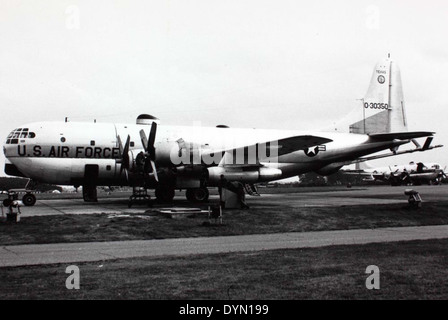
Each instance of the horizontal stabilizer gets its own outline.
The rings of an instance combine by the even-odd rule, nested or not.
[[[418,138],[423,137],[433,136],[434,132],[431,132],[420,131],[416,132],[405,132],[389,133],[369,134],[369,138],[370,137],[375,140],[380,141],[387,141],[396,139],[403,140]]]

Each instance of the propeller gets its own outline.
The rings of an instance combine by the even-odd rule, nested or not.
[[[123,146],[122,141],[119,135],[118,134],[117,139],[119,147],[120,163],[121,163],[120,170],[120,176],[124,170],[126,177],[127,182],[129,179],[128,171],[130,163],[129,155],[130,135],[128,135],[124,147]]]
[[[409,182],[410,178],[410,174],[411,176],[410,172],[406,171],[403,171],[401,174],[401,180],[404,181]]]
[[[440,170],[439,175],[441,178],[442,179],[447,179],[446,170],[447,167],[445,166],[443,170]]]
[[[155,163],[155,157],[156,157],[154,144],[156,135],[157,128],[157,124],[156,122],[152,122],[149,138],[150,139],[147,138],[145,133],[144,130],[140,130],[140,135],[142,144],[145,151],[145,169],[149,160],[155,180],[158,182],[159,181],[157,173],[157,169]]]

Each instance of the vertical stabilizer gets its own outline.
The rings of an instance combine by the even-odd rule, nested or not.
[[[396,63],[388,59],[381,61],[375,66],[368,90],[365,96],[362,100],[363,115],[362,120],[354,123],[350,126],[350,132],[355,133],[367,134],[374,133],[403,132],[407,131],[407,127],[404,102],[403,94],[400,71]]]

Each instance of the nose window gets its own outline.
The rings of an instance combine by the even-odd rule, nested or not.
[[[13,130],[8,136],[6,142],[6,144],[18,144],[19,140],[20,137],[20,139],[31,138],[35,138],[35,136],[36,136],[34,132],[29,132],[29,128],[20,128]]]

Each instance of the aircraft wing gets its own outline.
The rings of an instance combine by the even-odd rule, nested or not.
[[[219,166],[239,166],[243,167],[252,166],[261,166],[259,161],[267,160],[290,153],[301,150],[304,150],[314,146],[322,145],[334,141],[330,139],[322,137],[310,135],[302,135],[300,136],[295,136],[277,140],[264,142],[233,149],[223,150],[223,156]]]
[[[277,149],[277,155],[279,156],[290,153],[300,150],[304,150],[310,147],[321,145],[334,141],[327,138],[309,135],[304,135],[302,136],[296,136],[278,140],[279,141],[271,141],[263,144],[270,146],[271,153],[275,152],[275,149]]]

